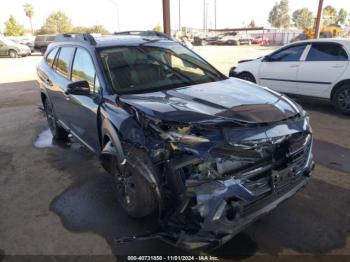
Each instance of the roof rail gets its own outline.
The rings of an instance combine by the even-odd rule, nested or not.
[[[60,34],[56,35],[55,40],[56,41],[69,41],[67,42],[73,41],[87,42],[91,44],[92,45],[96,45],[96,41],[92,35],[88,33],[62,33],[64,34]]]
[[[135,35],[139,36],[150,37],[161,38],[169,40],[173,40],[171,37],[164,33],[150,30],[146,30],[148,31],[131,31],[115,32],[114,35]]]

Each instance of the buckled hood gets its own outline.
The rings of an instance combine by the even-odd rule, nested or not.
[[[138,94],[121,95],[120,101],[128,104],[148,115],[165,121],[189,123],[208,121],[235,121],[247,123],[264,123],[280,121],[294,116],[300,113],[300,110],[293,101],[278,93],[266,88],[262,88],[252,83],[245,81],[231,78],[226,80],[178,88],[169,90]]]

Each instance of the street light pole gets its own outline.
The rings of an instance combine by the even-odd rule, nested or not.
[[[320,32],[320,27],[322,14],[323,4],[323,0],[319,0],[319,2],[317,14],[316,20],[315,33],[315,37],[316,39],[319,38]]]
[[[117,31],[120,31],[121,30],[120,27],[119,10],[119,6],[117,1],[115,0],[110,0],[111,3],[116,7],[117,23]]]
[[[206,0],[203,0],[203,30],[205,34],[206,17],[205,18],[206,12],[205,13],[206,6]]]
[[[216,3],[217,5],[216,0],[214,0],[214,28],[217,29],[217,16]]]
[[[178,16],[179,16],[178,18],[179,22],[178,20],[179,26],[179,33],[181,30],[181,0],[178,0],[178,7],[179,11]]]

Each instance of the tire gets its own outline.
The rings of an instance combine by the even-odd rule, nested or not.
[[[45,99],[44,106],[44,108],[48,123],[50,129],[53,136],[53,139],[62,141],[68,139],[68,132],[62,127],[58,125],[56,117],[54,116],[53,109],[52,105],[48,99]]]
[[[113,167],[114,179],[116,191],[119,203],[125,212],[131,217],[135,218],[139,218],[144,217],[151,214],[155,211],[157,207],[157,203],[154,192],[149,183],[142,175],[142,169],[141,165],[135,164],[131,164],[127,162],[122,168],[122,172],[115,172],[119,169]],[[113,164],[116,165],[116,162]]]
[[[243,72],[239,74],[238,77],[238,78],[254,83],[256,83],[256,81],[254,77],[251,73],[247,72]]]
[[[40,50],[41,54],[44,55],[46,51],[46,47],[41,47]]]
[[[230,40],[229,40],[225,43],[228,45],[236,45],[235,42],[236,41]]]
[[[17,51],[13,50],[9,50],[9,54],[10,58],[18,58],[18,54]]]
[[[350,114],[350,84],[345,84],[336,90],[332,98],[332,103],[336,110],[344,114]]]

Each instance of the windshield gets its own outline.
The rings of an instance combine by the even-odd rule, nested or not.
[[[170,42],[160,42],[158,41],[151,44],[145,44],[133,47],[116,47],[103,49],[99,52],[102,60],[105,72],[108,77],[113,88],[118,93],[126,93],[154,91],[156,89],[160,90],[179,87],[222,80],[226,78],[210,65],[192,52],[178,43]]]

